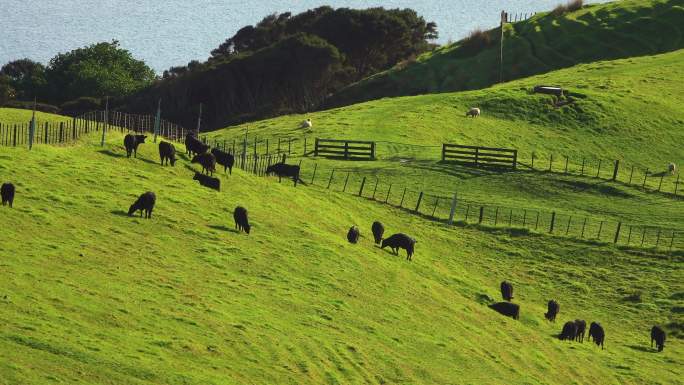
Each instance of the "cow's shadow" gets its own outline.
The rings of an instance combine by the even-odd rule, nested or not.
[[[208,225],[208,227],[213,229],[226,232],[239,233],[239,232],[237,229],[231,228],[227,226],[219,225]]]
[[[110,213],[118,216],[127,217],[129,216],[127,212],[123,210],[112,210]]]
[[[627,345],[629,348],[637,351],[649,353],[658,353],[657,349],[652,348],[647,346],[639,345]]]

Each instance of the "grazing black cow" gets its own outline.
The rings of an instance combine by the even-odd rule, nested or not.
[[[156,197],[155,193],[149,191],[142,194],[130,207],[128,213],[129,217],[133,215],[135,211],[140,210],[140,215],[142,218],[144,210],[145,218],[151,218],[152,212],[156,201]]]
[[[127,153],[127,157],[130,158],[132,152],[137,159],[137,149],[140,144],[145,143],[146,135],[139,135],[127,134],[124,138],[124,145],[126,149]]]
[[[407,253],[407,260],[411,261],[415,246],[416,240],[403,233],[397,233],[383,240],[382,239],[381,250],[388,246],[391,248],[395,255],[399,255],[398,254],[399,247],[405,249]]]
[[[577,331],[577,326],[574,321],[569,321],[565,323],[561,333],[559,336],[560,341],[561,340],[567,340],[574,341],[576,337]]]
[[[384,232],[384,227],[381,222],[377,221],[374,221],[372,225],[372,231],[374,238],[375,243],[377,244],[381,244],[382,239]]]
[[[244,230],[249,235],[251,227],[248,221],[248,217],[247,210],[243,207],[239,206],[235,208],[234,213],[235,227],[239,230],[237,231]]]
[[[655,341],[656,342],[656,346],[659,352],[660,352],[664,349],[664,345],[666,338],[666,334],[664,330],[657,326],[653,326],[651,330],[651,347],[653,347],[653,342]]]
[[[215,171],[216,159],[213,154],[209,153],[203,153],[194,156],[191,163],[197,163],[201,164],[203,169],[202,171],[207,173],[207,175],[212,175]]]
[[[512,284],[506,281],[502,281],[500,285],[501,294],[503,299],[510,302],[513,298],[513,288]]]
[[[575,321],[576,329],[575,341],[577,341],[583,343],[583,341],[586,329],[586,324],[585,320],[576,319]]]
[[[211,152],[215,157],[218,164],[224,166],[224,174],[228,168],[232,175],[232,170],[235,160],[233,155],[220,150],[216,148],[212,148]]]
[[[0,188],[0,194],[2,202],[2,206],[4,206],[8,204],[11,209],[13,206],[13,202],[15,194],[15,186],[11,183],[3,183],[1,187]]]
[[[357,226],[352,226],[349,230],[347,234],[347,238],[350,243],[355,244],[357,243],[359,238],[360,234],[359,230]]]
[[[520,308],[518,304],[507,302],[500,302],[489,305],[490,308],[496,311],[505,316],[511,317],[515,319],[519,319],[519,310]]]
[[[604,330],[600,324],[596,322],[592,322],[589,329],[588,338],[593,340],[597,346],[601,346],[602,350],[604,349],[604,344],[605,334]]]
[[[202,173],[195,172],[193,179],[199,181],[200,185],[213,189],[217,191],[220,191],[220,180],[217,178],[206,175],[200,174]]]
[[[189,156],[204,154],[209,150],[209,146],[203,143],[199,140],[195,138],[192,134],[188,133],[186,136],[185,141],[186,151]]]
[[[300,178],[300,166],[296,165],[290,165],[280,162],[267,167],[266,172],[267,175],[276,174],[279,178],[279,182],[284,177],[292,178],[294,182],[295,188],[298,182],[304,183]]]
[[[176,152],[175,148],[172,144],[167,142],[161,141],[159,144],[159,153],[161,161],[162,166],[166,164],[171,164],[171,166],[175,166],[176,156]]]
[[[559,311],[560,306],[559,306],[558,302],[554,300],[550,300],[547,305],[547,313],[544,314],[546,319],[552,322],[555,322],[556,317]]]

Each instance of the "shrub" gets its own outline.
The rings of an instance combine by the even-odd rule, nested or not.
[[[33,110],[34,106],[34,101],[28,101],[10,100],[5,102],[3,106],[9,108],[15,108],[20,109]],[[47,113],[58,114],[60,110],[57,106],[52,105],[43,103],[36,103],[35,105],[36,111],[45,112]]]
[[[566,13],[576,11],[582,8],[584,4],[583,5],[583,0],[572,0],[564,4],[559,4],[551,13],[555,16],[560,16]]]
[[[462,41],[461,45],[461,49],[465,51],[470,54],[474,54],[478,53],[487,48],[492,46],[496,42],[489,32],[479,29],[471,31],[469,35]]]
[[[90,97],[82,97],[66,102],[61,105],[61,113],[65,115],[73,116],[77,116],[90,111],[103,109],[101,100],[96,98]]]

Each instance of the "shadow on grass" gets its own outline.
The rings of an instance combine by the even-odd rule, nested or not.
[[[127,212],[123,210],[112,210],[110,213],[118,216],[127,217],[129,216]]]
[[[655,349],[651,348],[647,346],[639,345],[627,345],[629,348],[637,351],[649,353],[660,353]]]
[[[105,155],[117,158],[126,158],[126,155],[118,153],[116,153],[110,150],[98,150],[97,152]]]
[[[235,229],[226,226],[220,225],[208,225],[208,227],[213,229],[226,232],[237,233],[239,234],[239,231]]]

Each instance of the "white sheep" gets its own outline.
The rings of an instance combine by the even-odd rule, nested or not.
[[[311,119],[307,119],[300,124],[301,128],[310,128],[312,127],[312,123]]]
[[[473,107],[466,113],[466,117],[471,116],[474,118],[478,116],[480,116],[481,112],[480,108]]]
[[[673,175],[677,172],[677,168],[675,164],[673,163],[669,163],[668,166],[668,170],[671,175]]]

